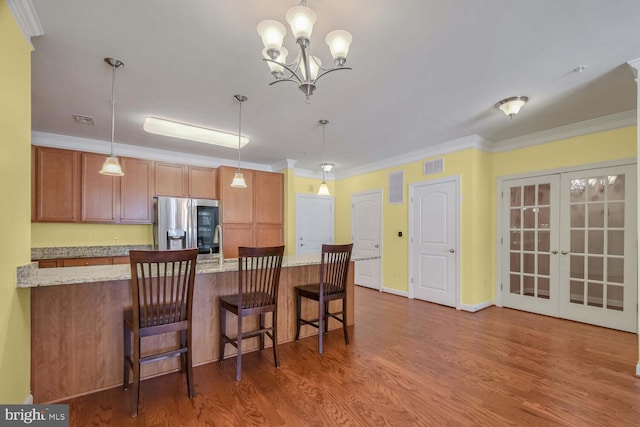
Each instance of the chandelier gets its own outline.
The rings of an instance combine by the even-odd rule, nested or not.
[[[292,63],[286,63],[288,52],[282,45],[286,30],[285,26],[276,20],[264,20],[258,24],[257,31],[262,40],[264,47],[262,54],[275,79],[270,85],[280,82],[287,81],[297,83],[299,88],[305,95],[307,102],[315,90],[317,81],[323,76],[332,71],[350,69],[344,66],[352,38],[349,32],[342,30],[334,30],[327,35],[325,40],[331,52],[335,66],[328,68],[322,67],[320,59],[312,54],[310,48],[310,39],[316,19],[316,15],[314,11],[306,6],[306,1],[302,0],[299,6],[290,8],[286,14],[286,19],[289,24],[299,50],[297,57]]]

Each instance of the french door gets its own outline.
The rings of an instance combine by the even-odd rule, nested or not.
[[[502,241],[502,301],[505,306],[627,331],[635,332],[637,325],[636,185],[635,166],[620,166],[503,181],[502,216],[503,220]]]

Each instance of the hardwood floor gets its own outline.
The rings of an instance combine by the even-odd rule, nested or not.
[[[173,373],[141,382],[141,408],[137,418],[129,418],[130,394],[119,387],[70,400],[71,426],[251,426],[362,426],[497,425],[630,426],[640,424],[640,379],[633,376],[638,358],[637,335],[493,306],[477,313],[468,313],[437,305],[356,287],[356,326],[350,328],[351,345],[345,346],[340,330],[331,331],[326,338],[323,356],[317,354],[317,338],[313,337],[279,346],[281,367],[275,369],[270,351],[251,353],[243,357],[242,382],[235,382],[235,358],[196,367],[194,371],[196,397],[187,398],[185,374]]]

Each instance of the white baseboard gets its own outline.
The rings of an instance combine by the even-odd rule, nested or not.
[[[476,312],[491,306],[495,305],[495,301],[493,300],[487,300],[487,301],[474,305],[460,304],[459,309],[463,311],[474,312]]]
[[[33,403],[33,395],[31,394],[29,394],[27,398],[24,400],[23,404],[26,405],[32,405]]]
[[[409,298],[408,297],[408,292],[406,291],[402,291],[390,288],[386,288],[384,287],[380,290],[383,292],[392,294],[405,297]]]

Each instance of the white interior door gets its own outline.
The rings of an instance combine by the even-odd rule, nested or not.
[[[457,253],[459,220],[458,215],[458,180],[448,180],[416,184],[410,185],[410,234],[411,238],[410,247],[410,270],[411,274],[410,297],[424,300],[457,308],[458,300],[458,257]]]
[[[351,224],[354,257],[378,257],[374,259],[355,262],[355,284],[377,289],[382,289],[381,253],[382,231],[382,190],[353,194],[352,197]]]
[[[503,255],[502,290],[502,298],[504,306],[552,316],[558,316],[558,289],[559,207],[559,190],[560,174],[505,181],[503,185],[502,194],[503,205],[502,212],[503,223],[502,244]]]
[[[637,330],[637,226],[636,175],[635,166],[617,166],[504,181],[502,191],[502,300],[504,306],[632,332]]]
[[[296,197],[296,254],[300,255],[321,253],[321,244],[332,244],[334,235],[333,197],[308,195],[302,195],[298,194]]]
[[[636,332],[637,322],[637,232],[636,171],[634,165],[624,167],[606,168],[562,174],[561,258],[560,311],[564,318],[632,332]]]

